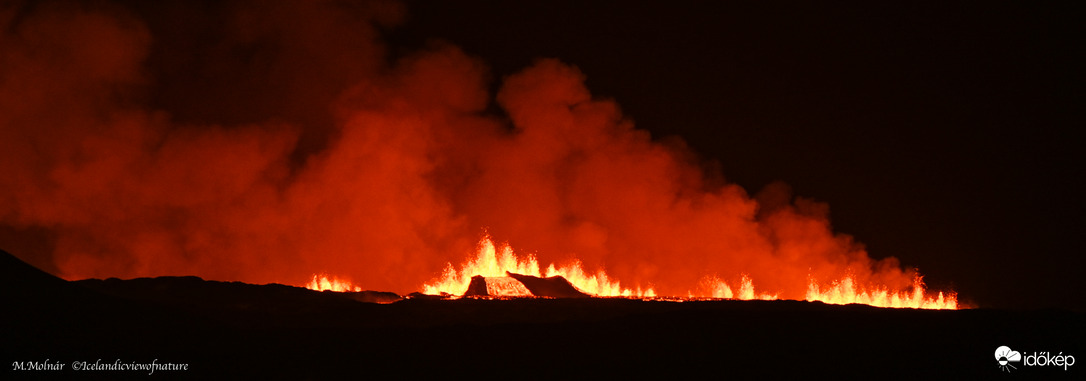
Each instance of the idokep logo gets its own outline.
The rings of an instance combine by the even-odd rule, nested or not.
[[[1010,372],[1010,369],[1018,369],[1013,365],[1009,363],[1013,362],[1021,362],[1021,355],[1019,352],[1011,350],[1008,346],[999,346],[995,352],[995,357],[1001,370]]]
[[[1018,369],[1012,363],[1021,363],[1026,366],[1032,367],[1037,366],[1057,366],[1061,367],[1066,371],[1069,367],[1074,365],[1076,359],[1071,354],[1065,355],[1061,352],[1054,355],[1049,352],[1035,352],[1023,356],[1020,352],[1012,350],[1007,346],[1000,346],[996,350],[994,355],[1001,370],[1009,372],[1013,369]]]

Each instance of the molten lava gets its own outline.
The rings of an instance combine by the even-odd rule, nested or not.
[[[481,240],[475,257],[470,259],[457,270],[449,263],[441,277],[423,286],[423,293],[433,295],[463,295],[468,289],[473,276],[481,276],[489,281],[485,283],[490,295],[505,296],[518,296],[531,295],[521,284],[507,276],[507,272],[542,277],[562,276],[579,290],[588,294],[603,297],[622,297],[653,298],[657,296],[653,288],[623,288],[617,280],[610,279],[603,270],[589,276],[576,261],[567,266],[560,267],[550,264],[545,272],[541,272],[538,261],[534,255],[528,255],[523,259],[518,258],[509,245],[502,245],[499,249],[488,236]],[[836,304],[865,304],[878,307],[934,309],[958,309],[957,294],[939,292],[933,296],[928,294],[920,276],[915,277],[910,291],[893,291],[884,286],[859,286],[851,275],[821,286],[813,278],[809,280],[805,300]],[[751,300],[778,300],[780,293],[756,292],[753,280],[742,274],[737,291],[715,276],[706,276],[700,281],[699,293],[689,292],[688,298],[705,298]],[[306,287],[313,290],[350,291],[360,291],[359,287],[339,278],[315,274]]]
[[[928,294],[921,278],[917,276],[914,280],[910,291],[895,291],[876,285],[866,287],[858,285],[852,276],[847,276],[842,279],[833,281],[823,286],[813,279],[809,280],[805,300],[836,304],[864,304],[880,307],[936,309],[958,309],[957,294],[939,292],[933,296]],[[490,238],[486,236],[480,243],[475,258],[470,259],[457,270],[449,263],[440,278],[423,286],[423,294],[441,294],[462,295],[467,289],[472,276],[502,278],[509,272],[543,277],[536,257],[530,254],[523,259],[518,258],[509,245],[501,245],[500,252]],[[566,267],[556,267],[551,263],[544,276],[562,276],[580,290],[592,295],[649,298],[657,296],[653,288],[643,290],[639,287],[633,289],[623,288],[617,280],[610,279],[602,269],[594,275],[587,275],[578,261]],[[756,292],[753,280],[743,274],[736,290],[715,276],[707,276],[701,281],[698,293],[690,292],[687,297],[750,300],[778,300],[781,293]]]
[[[362,287],[355,286],[349,281],[341,279],[337,277],[330,277],[325,274],[314,274],[311,281],[304,286],[308,289],[318,291],[352,292],[360,292]]]
[[[538,262],[534,255],[528,255],[523,261],[517,257],[510,246],[504,244],[499,251],[489,237],[484,237],[481,241],[475,258],[468,260],[458,271],[449,263],[445,269],[441,278],[423,286],[423,293],[461,295],[467,290],[473,276],[494,277],[505,277],[507,272],[540,277],[562,276],[582,292],[598,296],[649,297],[657,296],[652,287],[643,290],[640,286],[631,289],[622,287],[619,282],[611,279],[602,270],[593,275],[586,274],[579,262],[574,262],[567,266],[560,267],[550,264],[545,273],[541,272]]]
[[[809,283],[806,300],[811,301],[820,301],[832,304],[848,304],[853,303],[866,304],[879,307],[908,308],[937,309],[958,309],[957,298],[955,294],[944,295],[942,291],[933,297],[926,294],[926,290],[921,277],[917,276],[914,280],[912,286],[912,292],[894,292],[884,288],[867,288],[857,287],[852,277],[847,277],[839,281],[832,282],[829,287],[820,288],[813,279]]]
[[[725,282],[714,276],[704,277],[701,283],[702,288],[708,290],[708,294],[699,294],[689,293],[689,297],[706,297],[726,299],[730,299],[751,300],[755,299],[766,300],[774,300],[778,299],[779,294],[772,294],[764,293],[756,294],[754,290],[753,282],[747,275],[741,275],[740,286],[738,293],[734,293],[733,291]]]

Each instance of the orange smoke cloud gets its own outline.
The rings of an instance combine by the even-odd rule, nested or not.
[[[810,279],[852,279],[898,289],[911,285],[915,274],[902,270],[896,259],[873,260],[853,238],[833,232],[826,205],[792,196],[786,186],[774,183],[754,197],[703,165],[676,139],[659,142],[624,117],[615,101],[593,98],[579,69],[549,58],[503,80],[495,99],[508,118],[489,114],[488,73],[485,64],[450,45],[438,43],[390,63],[372,25],[394,25],[399,11],[389,4],[333,12],[316,3],[269,10],[245,7],[224,8],[228,41],[199,46],[209,58],[185,73],[185,60],[155,51],[156,37],[142,18],[122,9],[69,6],[27,6],[4,10],[0,71],[0,223],[13,228],[45,228],[56,233],[55,252],[49,254],[64,278],[125,277],[191,274],[213,279],[304,284],[315,273],[331,272],[348,277],[361,288],[410,292],[470,255],[483,229],[545,263],[569,263],[578,258],[589,273],[605,267],[608,275],[630,286],[652,286],[660,295],[688,295],[707,275],[738,286],[744,276],[754,280],[758,290],[803,300]],[[220,79],[229,83],[180,83],[159,77],[165,73]],[[236,79],[229,73],[254,76]]]

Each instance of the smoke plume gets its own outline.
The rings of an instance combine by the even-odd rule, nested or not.
[[[908,286],[913,277],[893,259],[873,260],[853,238],[832,231],[827,205],[793,196],[787,186],[774,183],[753,197],[706,166],[677,139],[657,140],[624,117],[616,101],[594,98],[584,84],[586,73],[556,59],[544,59],[502,80],[498,93],[489,94],[490,76],[486,64],[447,43],[435,42],[418,51],[392,57],[380,40],[381,31],[399,24],[407,14],[397,3],[344,4],[337,2],[268,3],[243,1],[227,3],[164,2],[159,5],[52,2],[13,3],[0,9],[0,224],[10,229],[48,230],[53,252],[15,254],[48,257],[63,278],[195,275],[211,279],[304,284],[314,272],[332,272],[368,289],[410,292],[469,255],[483,231],[523,252],[535,253],[542,263],[580,261],[590,271],[602,269],[625,285],[653,285],[660,295],[697,294],[698,280],[713,275],[733,283],[745,274],[761,289],[801,300],[809,279],[836,279],[848,274],[893,288]],[[505,114],[491,112],[494,101]]]

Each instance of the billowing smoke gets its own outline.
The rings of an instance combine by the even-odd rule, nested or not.
[[[212,279],[303,284],[316,271],[348,277],[363,288],[407,292],[438,276],[447,262],[458,263],[470,254],[484,231],[545,263],[580,260],[590,272],[602,268],[625,285],[653,285],[661,295],[687,295],[707,275],[735,282],[745,273],[759,289],[801,299],[809,278],[834,279],[847,275],[899,289],[913,280],[894,259],[874,260],[850,237],[832,232],[826,204],[793,197],[785,184],[772,184],[754,197],[705,166],[677,139],[655,140],[624,117],[615,101],[594,98],[584,85],[585,75],[572,65],[548,58],[502,80],[499,92],[490,95],[487,65],[449,44],[436,43],[393,60],[380,41],[381,30],[398,24],[406,14],[396,3],[344,4],[332,2],[195,4],[184,2],[129,6],[62,2],[10,4],[0,9],[0,221],[7,228],[48,230],[53,251],[15,253],[22,256],[48,255],[63,278],[196,275]],[[495,101],[505,115],[486,110]]]

